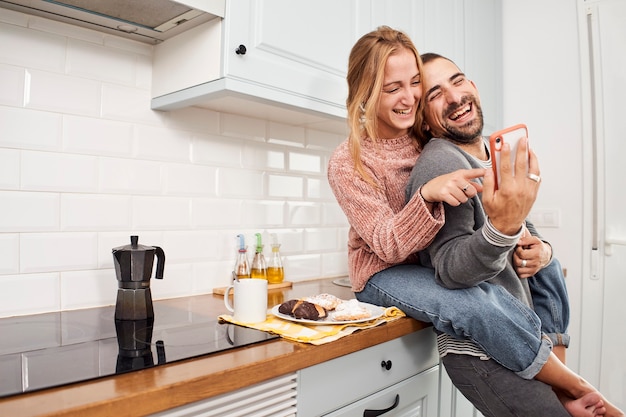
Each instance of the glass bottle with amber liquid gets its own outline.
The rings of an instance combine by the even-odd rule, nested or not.
[[[267,265],[263,253],[263,249],[262,238],[260,233],[256,233],[257,243],[255,252],[251,267],[251,278],[263,279],[267,279]]]
[[[236,279],[240,279],[251,278],[251,272],[250,267],[248,261],[247,252],[247,248],[245,245],[245,239],[244,235],[240,234],[237,236],[239,239],[239,247],[236,261],[234,269],[234,274]]]
[[[276,234],[272,234],[272,243],[271,245],[272,249],[271,254],[268,261],[267,268],[267,278],[269,284],[278,284],[283,282],[284,278],[284,270],[280,253],[279,249],[281,245],[278,243]]]

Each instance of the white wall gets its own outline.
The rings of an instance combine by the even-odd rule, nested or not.
[[[151,281],[154,299],[206,293],[228,283],[234,260],[236,235],[243,232],[250,238],[257,232],[278,234],[286,260],[286,279],[294,281],[347,274],[346,221],[328,186],[325,175],[328,155],[345,136],[339,133],[312,130],[193,108],[171,113],[150,111],[151,46],[0,8],[0,232],[0,317],[115,304],[117,283],[112,265],[111,248],[128,244],[130,234],[139,234],[141,244],[162,246],[166,255],[164,281]]]
[[[534,207],[534,212],[557,211],[560,218],[560,227],[540,227],[541,232],[553,245],[556,255],[567,270],[567,282],[571,301],[572,315],[570,330],[573,339],[568,354],[568,365],[576,370],[579,365],[581,302],[583,209],[582,202],[582,150],[583,132],[581,122],[581,75],[580,71],[577,2],[566,0],[541,1],[537,0],[522,1],[503,0],[503,113],[504,125],[522,122],[528,124],[531,146],[538,156],[541,168],[542,182],[540,194]]]

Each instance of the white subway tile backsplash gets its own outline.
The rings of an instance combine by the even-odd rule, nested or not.
[[[67,47],[66,68],[66,74],[81,77],[133,86],[135,83],[135,71],[136,67],[135,54],[126,51],[113,48],[109,48],[80,40],[69,39]]]
[[[15,315],[35,314],[40,313],[60,310],[60,295],[59,272],[54,273],[26,274],[0,276],[0,287],[3,289],[0,292],[0,316],[5,317]]]
[[[97,268],[97,233],[80,232],[82,233],[30,233],[22,234],[20,238],[20,271],[23,273],[80,270],[88,270]]]
[[[322,208],[324,223],[325,226],[329,226],[333,225],[340,226],[347,224],[347,218],[342,210],[337,204],[333,202],[334,203],[326,203],[322,204]]]
[[[194,107],[168,112],[150,110],[153,46],[0,8],[0,44],[13,47],[0,49],[0,317],[115,304],[117,283],[113,266],[112,249],[130,244],[130,235],[139,235],[139,243],[165,249],[165,280],[151,280],[152,296],[156,299],[207,293],[230,282],[238,242],[236,236],[244,233],[251,258],[255,243],[255,233],[262,233],[265,253],[269,257],[272,232],[277,234],[288,280],[294,281],[347,274],[347,223],[324,177],[329,156],[346,135],[325,132],[322,119],[316,130]]]
[[[348,256],[347,251],[342,252],[324,253],[321,254],[322,265],[322,269],[321,276],[325,277],[346,276],[349,274],[348,267],[346,261]]]
[[[305,143],[305,129],[301,127],[285,125],[280,123],[270,122],[269,125],[268,143],[280,144],[299,147],[303,147]]]
[[[238,227],[242,222],[242,204],[240,200],[230,199],[224,199],[194,198],[192,201],[192,227],[201,229],[212,228],[217,228]]]
[[[276,233],[278,241],[281,245],[280,249],[281,255],[285,255],[300,254],[304,252],[304,229],[273,229],[270,233]]]
[[[20,150],[6,149],[0,148],[0,189],[7,190],[15,190],[19,189],[20,183]]]
[[[216,192],[216,168],[200,165],[178,164],[166,164],[163,169],[164,175],[164,190],[167,195],[184,195],[191,196],[195,195],[202,196],[215,196]]]
[[[273,175],[271,173],[268,177],[268,197],[291,198],[302,198],[304,194],[304,178],[295,176]]]
[[[234,263],[234,259],[231,261],[212,262],[202,263],[195,263],[192,270],[193,276],[193,294],[202,294],[211,293],[214,288],[226,287],[226,286],[230,285],[232,278],[232,272]]]
[[[7,274],[15,274],[19,273],[19,234],[15,233],[2,233],[0,236],[0,275]]]
[[[151,60],[153,51],[153,46],[149,44],[117,36],[107,34],[103,34],[103,44],[108,47],[123,50],[147,57]],[[149,69],[150,73],[152,72],[150,63]]]
[[[59,202],[60,196],[55,193],[41,193],[18,191],[0,191],[0,231],[5,232],[57,231],[59,228]]]
[[[188,229],[191,224],[191,205],[190,200],[186,198],[164,197],[147,197],[133,196],[132,215],[133,228],[139,230],[167,230]]]
[[[19,67],[4,65],[0,65],[0,104],[5,105],[19,107],[24,106],[25,69]]]
[[[191,151],[191,135],[187,132],[164,128],[144,125],[140,125],[136,127],[137,142],[136,142],[135,157],[142,159],[151,159],[165,161],[189,162]]]
[[[162,248],[165,251],[168,262],[178,263],[187,262],[198,262],[215,261],[219,259],[220,255],[220,249],[217,232],[205,231],[181,231],[165,232]]]
[[[97,157],[92,156],[30,151],[23,151],[21,162],[21,187],[25,190],[33,190],[83,192],[96,192],[98,183],[97,178],[98,168]]]
[[[123,121],[156,125],[160,124],[162,116],[157,112],[151,110],[150,105],[151,98],[149,89],[142,89],[111,84],[102,84],[101,115],[104,118]]]
[[[30,108],[72,114],[90,116],[99,116],[101,106],[101,82],[36,70],[28,70],[26,81],[25,107]]]
[[[138,194],[161,194],[161,164],[154,161],[147,161],[128,159],[104,158],[99,158],[99,174],[98,176],[100,192],[111,193]]]
[[[87,117],[65,116],[63,119],[63,148],[66,152],[99,155],[122,156],[129,157],[132,155],[134,139],[133,140],[134,129],[131,123],[113,121]]]
[[[221,133],[226,136],[259,141],[265,141],[266,136],[267,122],[262,120],[231,114],[221,114],[220,123]]]
[[[245,200],[242,205],[242,214],[241,225],[245,227],[256,227],[260,228],[265,227],[279,227],[284,225],[285,213],[285,203],[280,201]]]
[[[314,173],[320,173],[322,169],[321,164],[321,159],[319,155],[306,154],[302,153],[293,152],[289,152],[288,156],[289,158],[289,167],[290,171],[302,171]]]
[[[89,194],[66,194],[61,196],[61,229],[65,231],[112,230],[127,229],[131,227],[131,196],[125,196],[105,195]]]
[[[264,197],[263,173],[259,171],[251,171],[238,169],[222,168],[218,168],[218,186],[217,191],[219,196],[224,197],[239,197],[251,199],[258,199]]]
[[[287,224],[290,225],[302,226],[313,225],[317,225],[321,223],[321,207],[319,204],[302,202],[303,203],[293,202],[287,202],[288,217]]]
[[[343,135],[316,130],[307,130],[307,136],[306,147],[309,149],[314,149],[328,151],[332,151],[348,136]]]
[[[116,277],[115,270],[111,269],[106,270],[76,271],[62,272],[60,276],[61,306],[62,310],[69,310],[94,307],[106,305],[114,305],[116,301],[118,284]]]
[[[335,229],[310,228],[305,230],[305,249],[307,252],[324,251],[324,252],[337,250],[337,233]]]
[[[65,62],[66,44],[67,40],[65,37],[4,23],[0,23],[0,45],[6,46],[0,49],[0,62],[23,67],[38,69],[60,73],[64,72]]]
[[[294,255],[287,257],[284,267],[285,269],[285,275],[290,277],[289,281],[300,281],[310,279],[318,278],[322,276],[321,259],[321,254],[309,254],[307,255]]]
[[[167,253],[163,279],[152,279],[150,287],[153,300],[168,298],[175,298],[193,294],[194,280],[192,264],[181,264],[167,263]]]
[[[148,90],[151,89],[152,83],[152,73],[151,68],[152,62],[152,58],[151,54],[143,55],[145,54],[137,54],[135,57],[135,66],[134,70],[135,76],[134,81],[134,85],[139,88]]]
[[[192,154],[191,159],[194,163],[211,165],[237,167],[241,167],[242,159],[242,146],[246,142],[241,140],[212,135],[196,136],[192,139]]]
[[[15,148],[26,149],[56,150],[60,148],[62,129],[62,116],[59,114],[18,108],[4,107],[0,107],[0,146]]]
[[[285,152],[280,149],[275,148],[262,144],[253,143],[243,147],[242,158],[242,162],[245,167],[261,169],[270,169],[283,170],[285,167]]]
[[[162,113],[162,122],[164,126],[174,129],[184,130],[194,132],[200,135],[219,135],[220,131],[220,114],[216,112],[202,108],[196,107],[189,107],[173,111]]]

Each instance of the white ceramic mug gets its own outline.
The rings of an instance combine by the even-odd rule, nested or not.
[[[256,323],[265,321],[267,316],[267,306],[268,284],[267,280],[249,278],[235,281],[233,284],[227,287],[224,293],[224,303],[226,308],[232,313],[235,321],[243,323]],[[234,300],[233,305],[230,304],[229,295],[231,289],[234,290],[233,298]]]

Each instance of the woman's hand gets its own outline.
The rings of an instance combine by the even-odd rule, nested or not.
[[[429,181],[421,187],[421,193],[424,200],[431,203],[438,202],[445,202],[453,206],[457,206],[468,201],[478,193],[482,191],[482,185],[471,180],[484,176],[486,170],[481,168],[465,169],[455,171],[451,173],[442,175]]]
[[[525,227],[522,236],[518,242],[513,255],[513,264],[519,278],[528,278],[534,275],[550,262],[552,255],[552,249],[550,245],[544,242],[537,237],[531,235]]]

